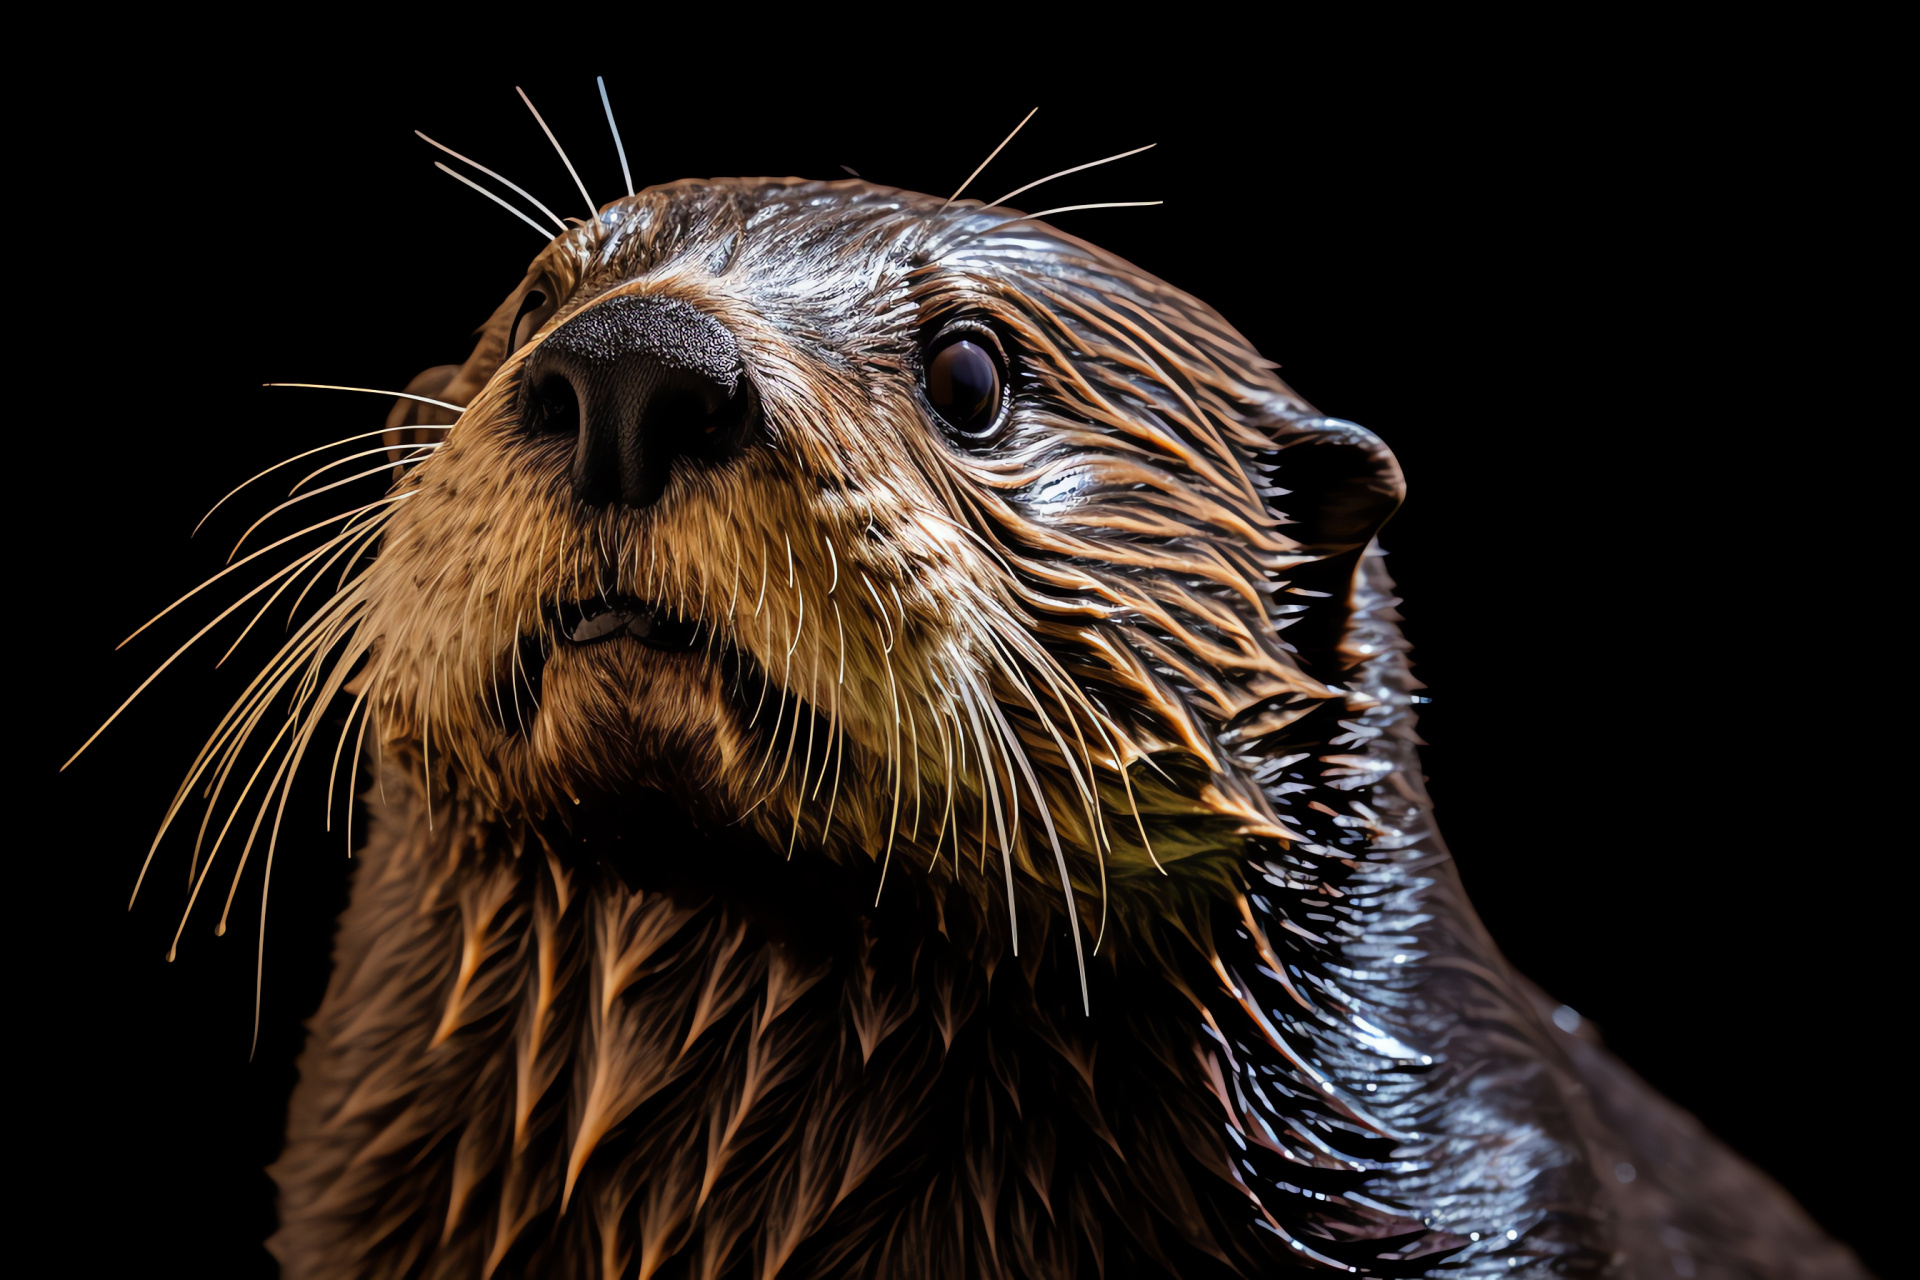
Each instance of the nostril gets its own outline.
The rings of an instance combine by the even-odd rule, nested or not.
[[[561,373],[549,373],[534,382],[528,394],[525,422],[527,429],[534,434],[552,434],[576,437],[580,430],[580,409],[578,395],[571,380]]]
[[[719,321],[681,300],[644,296],[620,296],[586,309],[549,334],[530,352],[524,369],[521,396],[522,429],[531,435],[568,437],[574,441],[568,478],[577,499],[587,506],[623,505],[642,510],[662,498],[674,469],[723,465],[745,449],[758,424],[759,400],[734,337]]]
[[[701,453],[707,440],[733,418],[735,406],[724,400],[710,386],[697,389],[669,386],[656,393],[646,407],[641,427],[657,445],[673,453]]]

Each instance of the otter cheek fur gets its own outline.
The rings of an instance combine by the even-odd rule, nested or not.
[[[323,551],[355,566],[223,725],[181,795],[219,787],[272,697],[351,701],[344,733],[318,751],[367,763],[371,824],[291,1106],[273,1250],[288,1276],[1225,1277],[1303,1270],[1368,1275],[1633,1274],[1687,1255],[1749,1274],[1853,1274],[1850,1261],[1779,1192],[1588,1040],[1553,1025],[1550,1002],[1508,968],[1477,922],[1431,821],[1415,752],[1412,679],[1376,534],[1403,496],[1399,468],[1377,437],[1308,406],[1204,303],[1016,211],[843,181],[678,182],[617,201],[550,243],[489,321],[468,361],[422,373],[388,422],[407,469]],[[314,716],[281,731],[278,783],[316,743]]]

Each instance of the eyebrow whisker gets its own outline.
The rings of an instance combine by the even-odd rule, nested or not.
[[[435,167],[480,193],[520,219],[535,230],[543,240],[550,241],[553,237],[528,215],[512,206],[501,197],[453,170],[442,162],[434,161]],[[562,224],[563,232],[567,228]]]
[[[634,186],[622,140],[611,107],[603,76],[597,76],[596,81],[619,158],[628,197],[635,195]]]
[[[1027,115],[968,177],[942,205],[942,210],[959,198],[966,189],[1017,134],[1039,109],[1036,105]]]
[[[1156,144],[1148,144],[1145,146],[1059,171],[1018,188],[1013,191],[990,202],[989,207],[1003,206],[1009,201],[1020,195],[1055,179],[1135,155],[1153,148]]]
[[[414,130],[416,136],[438,149],[504,184],[528,200],[551,220],[562,231],[566,231],[566,226],[559,216],[525,189],[493,170],[429,137],[419,130]]]
[[[516,86],[516,91],[554,147],[576,184],[589,209],[589,221],[597,215],[597,207],[588,192],[566,153],[551,130],[526,94],[523,88]]]

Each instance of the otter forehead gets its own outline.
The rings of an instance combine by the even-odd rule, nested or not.
[[[536,264],[562,268],[578,293],[591,296],[643,276],[707,277],[828,349],[855,344],[889,319],[888,293],[905,287],[938,223],[952,226],[970,210],[943,217],[939,201],[858,181],[826,182],[748,178],[680,182],[652,188],[604,207],[596,220],[559,239]]]
[[[1084,302],[1122,309],[1121,319],[1149,315],[1204,365],[1199,380],[1291,400],[1261,357],[1209,306],[1091,244],[1008,210],[849,180],[736,178],[681,181],[657,186],[605,206],[596,219],[559,238],[533,265],[561,271],[577,305],[643,277],[709,278],[710,288],[749,301],[795,340],[824,354],[859,355],[880,334],[898,338],[931,308],[974,307],[1044,311],[1070,340],[1060,355],[1097,359],[1109,344]],[[1136,383],[1152,383],[1151,372],[1136,370]]]

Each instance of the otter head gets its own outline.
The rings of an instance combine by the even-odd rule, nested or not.
[[[659,186],[618,202],[551,242],[493,316],[470,359],[416,381],[442,408],[417,400],[392,423],[422,442],[395,488],[347,528],[378,552],[295,647],[338,658],[311,686],[356,694],[360,734],[433,805],[540,830],[622,797],[659,796],[709,829],[745,829],[776,849],[923,878],[1017,931],[1025,913],[1071,910],[1090,934],[1159,909],[1182,884],[1226,877],[1248,837],[1288,838],[1261,775],[1319,710],[1366,702],[1341,684],[1346,593],[1360,552],[1400,497],[1398,470],[1373,436],[1314,414],[1213,310],[1109,254],[1016,213],[845,181],[731,180]]]

